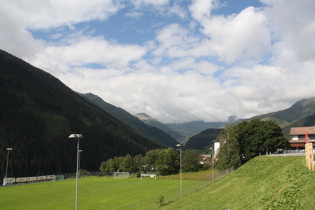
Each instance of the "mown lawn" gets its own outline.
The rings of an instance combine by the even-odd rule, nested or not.
[[[234,172],[196,192],[191,193],[183,198],[164,206],[163,210],[173,209],[190,210],[229,209],[283,209],[315,209],[315,172],[308,171],[305,165],[305,157],[291,157],[285,156],[275,157],[261,156],[251,160]]]
[[[155,199],[155,196],[163,194],[163,192],[178,188],[179,184],[179,181],[174,179],[159,179],[155,180],[150,178],[143,179],[137,178],[120,179],[116,178],[88,177],[90,178],[85,178],[79,179],[79,209],[119,209],[129,203],[135,202],[135,201],[151,197]],[[38,183],[16,186],[0,187],[0,209],[10,209],[14,210],[21,209],[56,209],[60,210],[65,209],[74,209],[75,195],[75,180],[66,180],[54,182]],[[183,185],[185,186],[190,184],[190,180],[184,180]],[[179,190],[177,190],[172,192],[178,194],[179,194]],[[154,205],[155,200],[151,201]]]

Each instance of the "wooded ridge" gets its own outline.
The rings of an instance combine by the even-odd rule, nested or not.
[[[151,149],[164,148],[164,146],[154,141],[148,139],[136,132],[95,105],[89,102],[48,73],[33,66],[1,50],[0,51],[0,161],[1,176],[4,176],[7,147],[14,148],[10,153],[8,176],[18,177],[61,173],[74,172],[76,165],[76,148],[77,140],[67,139],[70,133],[81,133],[84,137],[80,142],[80,149],[84,151],[81,155],[81,168],[91,171],[98,170],[100,163],[109,158],[128,154],[135,155],[142,154]]]

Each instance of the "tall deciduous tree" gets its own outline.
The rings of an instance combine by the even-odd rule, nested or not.
[[[238,142],[236,138],[236,135],[234,127],[230,127],[228,126],[220,133],[219,137],[220,141],[220,147],[218,157],[217,166],[219,170],[228,169],[234,167],[239,167],[241,164],[240,147]]]
[[[196,150],[187,150],[183,151],[183,171],[188,172],[197,172],[199,168],[200,164],[200,156],[198,151]]]
[[[167,148],[169,149],[165,149],[159,152],[157,161],[156,161],[155,165],[157,169],[160,173],[161,175],[165,175],[177,173],[179,169],[179,155],[177,151],[172,148]]]
[[[148,170],[153,170],[151,169],[155,170],[155,164],[158,158],[159,152],[162,150],[160,149],[154,149],[156,150],[151,150],[147,152],[144,160],[145,162],[145,166],[146,164],[145,169]]]
[[[132,172],[134,169],[133,159],[131,155],[129,154],[128,154],[123,158],[122,163],[122,171],[127,172]]]
[[[256,156],[267,153],[274,152],[279,148],[287,148],[288,142],[283,136],[281,128],[276,124],[272,121],[264,121],[256,119],[248,122],[244,121],[232,127],[227,126],[225,130],[221,132],[219,137],[221,146],[220,146],[218,165],[219,169],[225,169],[233,166],[236,167],[243,163],[244,163]]]
[[[144,157],[140,154],[141,155],[136,155],[133,159],[134,166],[136,171],[141,171],[143,170],[144,162]]]

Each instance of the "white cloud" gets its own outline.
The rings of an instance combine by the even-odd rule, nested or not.
[[[187,15],[183,8],[176,4],[172,6],[173,7],[167,9],[167,14],[171,15],[170,16],[174,14],[175,15],[183,19],[184,19],[188,16]]]
[[[33,0],[25,1],[21,0],[16,1],[12,1],[12,9],[19,11],[14,11],[22,16],[25,22],[27,28],[38,29],[46,29],[54,27],[87,21],[97,19],[102,20],[107,18],[111,15],[117,12],[122,6],[119,1],[105,0],[99,0],[79,1],[73,0],[48,0],[50,1]]]
[[[210,18],[210,14],[212,9],[212,0],[206,0],[208,1],[200,0],[192,0],[192,4],[189,7],[189,8],[191,12],[192,17],[198,21],[202,21],[205,18]]]
[[[228,63],[232,63],[236,61],[243,62],[262,58],[262,57],[270,47],[270,39],[271,35],[268,29],[265,17],[262,12],[256,10],[252,7],[248,7],[239,14],[226,17],[222,16],[216,16],[202,22],[204,29],[202,32],[210,37],[214,51],[220,58]]]
[[[199,38],[192,35],[186,28],[182,28],[179,24],[172,24],[167,26],[160,30],[156,37],[158,44],[156,48],[153,53],[156,56],[166,56],[172,58],[176,58],[190,56],[202,56],[198,51],[204,49],[201,47],[204,43]]]
[[[136,45],[123,45],[109,42],[105,40],[101,37],[91,37],[81,36],[74,40],[70,39],[68,44],[60,46],[56,45],[47,46],[44,52],[41,52],[36,55],[34,60],[30,61],[39,67],[43,68],[49,71],[54,71],[56,66],[61,66],[62,64],[66,64],[70,70],[71,66],[75,68],[82,66],[90,64],[100,64],[107,67],[121,69],[124,71],[128,70],[130,63],[138,60],[146,53],[145,49]]]
[[[116,103],[122,98],[124,102],[122,107],[128,110],[132,110],[132,113],[145,112],[150,113],[151,117],[156,117],[165,122],[174,120],[187,121],[196,119],[204,119],[205,115],[209,115],[215,111],[215,107],[211,106],[212,96],[217,96],[218,83],[210,82],[206,79],[198,74],[192,72],[188,72],[184,74],[177,74],[171,72],[167,74],[145,73],[140,74],[124,75],[121,77],[114,77],[107,81],[107,87],[111,87],[120,93],[120,98],[116,98],[114,91],[103,97],[105,100]],[[203,92],[204,88],[208,89],[209,93]],[[205,113],[205,107],[210,111]],[[200,105],[205,106],[200,109]],[[116,86],[118,82],[120,85]]]
[[[267,6],[259,8],[248,7],[239,13],[227,15],[217,15],[212,12],[219,3],[215,0],[209,1],[195,0],[188,6],[180,1],[151,1],[147,0],[121,1],[98,0],[79,2],[74,0],[64,1],[19,0],[5,2],[0,9],[0,27],[4,29],[0,34],[0,44],[1,48],[28,61],[34,65],[52,73],[77,92],[91,92],[100,96],[107,102],[123,108],[132,113],[144,112],[164,122],[200,120],[210,121],[223,120],[234,114],[242,118],[286,108],[299,99],[314,96],[315,83],[313,83],[315,63],[315,40],[313,36],[315,32],[315,2],[311,0],[292,1],[288,0],[262,0]],[[157,31],[140,28],[136,31],[148,31],[152,39],[146,39],[143,44],[132,44],[120,43],[118,39],[109,39],[101,34],[103,29],[95,28],[89,21],[101,23],[119,20],[118,15],[126,15],[121,19],[138,18],[135,22],[140,24],[147,17],[156,17],[151,24]],[[34,31],[41,32],[50,38],[41,40],[32,36]],[[141,27],[134,24],[132,27]],[[142,37],[136,37],[139,41]]]
[[[297,56],[297,58],[303,62],[304,61],[315,60],[313,56],[315,52],[315,41],[314,37],[315,31],[315,1],[311,0],[294,1],[286,0],[281,0],[277,1],[273,0],[263,0],[264,3],[268,4],[268,7],[264,11],[267,17],[269,17],[271,22],[275,24],[275,33],[276,33],[286,49],[291,48]]]
[[[0,44],[3,49],[15,54],[24,58],[30,58],[36,53],[41,51],[47,45],[43,41],[35,39],[29,31],[29,29],[46,30],[61,26],[68,26],[71,30],[75,29],[73,24],[94,19],[104,19],[118,11],[122,6],[118,1],[104,0],[94,0],[77,2],[76,0],[70,0],[66,1],[62,0],[52,0],[48,1],[36,0],[17,0],[15,1],[6,1],[0,8],[0,24],[1,28],[6,28],[0,34]],[[60,37],[60,34],[55,33],[55,37]]]

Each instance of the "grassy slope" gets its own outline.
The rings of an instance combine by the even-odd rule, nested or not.
[[[285,156],[275,157],[261,156],[251,160],[234,172],[200,190],[162,208],[163,210],[170,209],[192,210],[195,209],[225,209],[230,208],[234,210],[237,209],[315,209],[315,205],[314,201],[315,195],[315,173],[307,170],[305,166],[305,157],[291,157]]]

